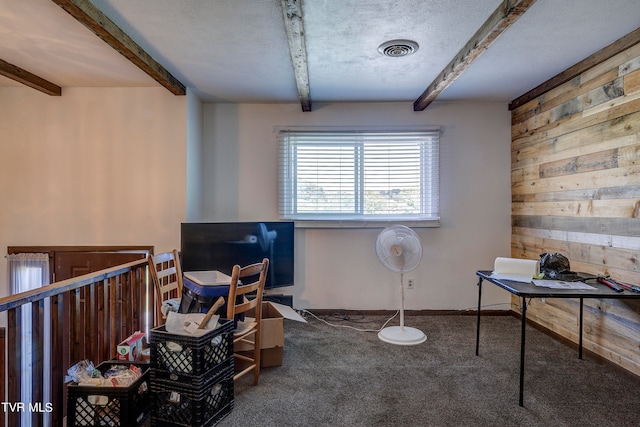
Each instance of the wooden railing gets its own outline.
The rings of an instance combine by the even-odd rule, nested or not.
[[[6,378],[7,389],[0,418],[0,426],[4,425],[6,415],[6,426],[21,426],[21,417],[31,417],[33,426],[41,426],[45,417],[51,417],[53,426],[62,426],[66,410],[66,391],[64,379],[69,367],[82,360],[90,360],[96,365],[103,361],[115,358],[117,345],[132,333],[138,330],[147,332],[153,323],[153,288],[150,284],[146,258],[108,269],[63,281],[40,288],[0,299],[0,315],[6,313],[7,324],[5,342],[8,357],[4,361],[4,350],[0,355],[0,378]],[[23,358],[21,347],[23,309],[31,305],[32,391],[28,403],[22,398],[21,382],[23,374],[21,362]],[[45,403],[44,379],[46,375],[50,383],[49,398]],[[45,351],[50,357],[50,372],[44,372]],[[49,306],[49,321],[45,323],[45,305]],[[45,349],[45,341],[50,341],[50,350]]]

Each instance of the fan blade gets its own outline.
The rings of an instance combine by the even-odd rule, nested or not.
[[[390,247],[398,242],[398,239],[396,233],[392,230],[383,230],[378,237],[378,241],[380,245],[386,248]]]
[[[399,272],[403,270],[405,265],[405,257],[403,256],[389,256],[385,261],[392,270],[395,269],[394,271]]]

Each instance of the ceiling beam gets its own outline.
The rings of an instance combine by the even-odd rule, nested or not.
[[[309,81],[305,39],[302,8],[302,0],[281,0],[284,20],[294,72],[298,92],[303,112],[311,112],[310,86]]]
[[[503,0],[502,4],[498,7],[445,68],[441,72],[414,103],[414,111],[423,111],[448,87],[507,29],[534,4],[536,0]]]
[[[152,58],[149,54],[88,0],[51,0],[64,10],[139,68],[175,95],[186,95],[186,87],[160,64]]]
[[[534,99],[554,88],[578,76],[587,70],[600,63],[622,52],[630,47],[640,43],[640,28],[638,28],[600,50],[571,67],[510,102],[509,106],[509,110],[513,110]]]
[[[2,75],[13,80],[52,96],[61,96],[62,88],[54,84],[17,66],[0,59],[0,75]]]

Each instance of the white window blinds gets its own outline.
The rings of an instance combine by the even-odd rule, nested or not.
[[[412,220],[416,221],[439,220],[438,193],[438,174],[439,130],[415,132],[337,132],[281,131],[279,135],[280,148],[279,161],[279,200],[280,214],[283,219],[306,220],[364,220],[369,221]]]

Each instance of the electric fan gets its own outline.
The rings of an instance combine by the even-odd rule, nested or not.
[[[393,225],[386,228],[378,235],[376,243],[376,254],[381,263],[390,270],[400,274],[400,294],[401,298],[400,311],[400,326],[384,327],[378,334],[379,339],[389,343],[401,345],[415,345],[426,341],[427,337],[421,330],[404,326],[404,297],[403,274],[417,268],[422,256],[422,248],[421,243],[416,233],[408,227],[401,225]]]

